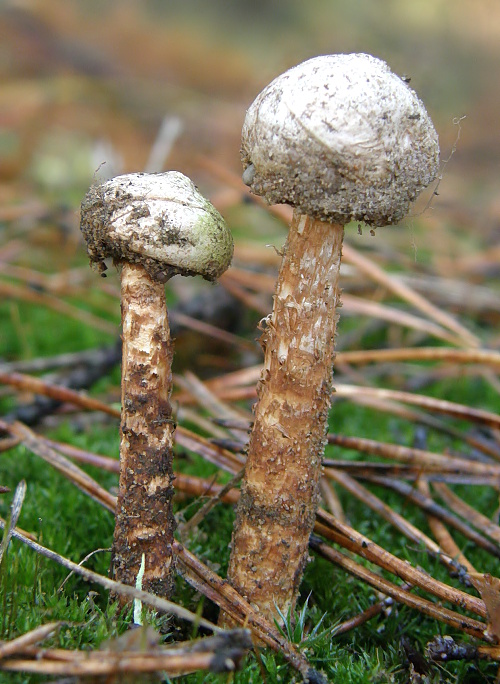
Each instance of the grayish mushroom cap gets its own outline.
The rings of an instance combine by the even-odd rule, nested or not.
[[[406,216],[410,204],[424,188],[436,178],[439,165],[439,147],[437,134],[423,104],[412,89],[381,60],[365,54],[338,54],[313,58],[285,72],[264,89],[248,109],[242,132],[243,179],[255,194],[264,196],[269,203],[286,203],[317,219],[344,224],[354,220],[377,226],[394,223]]]
[[[174,275],[200,275],[209,280],[215,280],[229,267],[233,252],[233,242],[231,234],[222,217],[212,204],[201,195],[191,180],[179,172],[171,171],[157,174],[136,173],[115,177],[102,184],[91,188],[82,202],[80,227],[87,243],[87,250],[91,260],[102,273],[106,269],[104,259],[111,257],[115,262],[141,263],[151,276],[160,281],[165,281]]]

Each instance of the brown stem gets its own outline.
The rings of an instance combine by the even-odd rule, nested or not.
[[[340,302],[338,283],[343,237],[343,226],[324,223],[295,212],[291,226],[278,280],[273,310],[261,340],[265,353],[264,369],[259,386],[254,425],[250,440],[245,474],[233,537],[228,577],[233,586],[268,618],[276,617],[276,605],[285,614],[294,604],[303,570],[308,558],[308,542],[318,502],[318,488],[332,385],[335,333],[338,316],[336,309]]]
[[[172,349],[165,298],[164,285],[153,280],[140,265],[123,264],[121,279],[123,348],[122,369],[122,399],[120,465],[120,477],[112,560],[113,574],[116,580],[129,585],[135,585],[143,554],[146,558],[142,588],[159,596],[169,596],[173,586],[172,557],[171,547],[175,525],[172,511],[173,481],[172,465],[174,424],[170,402]]]

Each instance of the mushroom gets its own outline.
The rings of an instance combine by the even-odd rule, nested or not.
[[[363,222],[373,227],[396,223],[405,216],[413,199],[437,176],[439,161],[438,138],[428,114],[414,91],[381,60],[365,54],[340,54],[313,58],[282,74],[262,91],[247,111],[242,134],[243,179],[253,192],[266,198],[269,203],[287,203],[295,207],[276,288],[273,313],[268,317],[261,341],[265,354],[240,501],[237,512],[228,577],[233,586],[267,617],[279,619],[276,608],[284,615],[294,606],[302,573],[308,558],[308,541],[315,519],[333,377],[334,341],[340,303],[339,275],[344,227],[350,221]]]
[[[104,259],[111,257],[121,271],[122,338],[122,403],[119,489],[112,556],[112,572],[117,580],[134,586],[144,557],[142,585],[145,590],[165,597],[171,593],[173,582],[171,551],[175,523],[172,511],[173,476],[172,472],[174,423],[170,401],[173,343],[170,336],[164,283],[177,274],[198,275],[212,282],[228,268],[232,257],[233,245],[230,233],[219,213],[197,190],[193,183],[181,173],[171,171],[157,174],[135,173],[116,177],[90,189],[82,202],[81,225],[91,263],[103,274],[106,269]]]

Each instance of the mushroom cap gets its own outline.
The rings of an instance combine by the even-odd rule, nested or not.
[[[134,173],[115,177],[90,189],[82,202],[80,227],[86,241],[89,258],[102,273],[106,269],[104,259],[112,257],[115,262],[141,263],[152,278],[164,282],[174,275],[200,275],[209,280],[215,280],[229,267],[233,252],[233,242],[231,234],[222,217],[212,204],[201,195],[191,180],[179,172],[170,171],[156,174]]]
[[[366,54],[339,54],[320,56],[309,60],[280,75],[263,90],[248,109],[242,132],[243,179],[255,194],[264,196],[269,203],[288,203],[301,212],[320,220],[345,224],[352,220],[363,221],[369,225],[378,226],[397,222],[407,214],[410,204],[425,187],[436,178],[439,166],[439,147],[437,134],[422,102],[406,82],[392,72],[384,61]]]

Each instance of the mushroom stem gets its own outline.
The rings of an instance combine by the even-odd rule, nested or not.
[[[133,173],[116,177],[100,185],[91,187],[82,202],[80,226],[91,262],[102,274],[106,269],[105,259],[112,258],[115,264],[121,265],[123,349],[122,380],[122,413],[120,459],[120,478],[112,559],[112,573],[123,583],[135,586],[139,571],[144,590],[168,597],[173,586],[171,546],[176,523],[172,514],[173,476],[172,467],[174,426],[170,402],[172,349],[163,284],[176,274],[188,276],[200,275],[210,281],[217,279],[229,266],[233,251],[232,237],[220,214],[198,191],[190,179],[177,171],[155,174]],[[140,562],[145,559],[144,573]]]
[[[120,458],[120,475],[112,558],[113,576],[118,581],[134,587],[144,553],[145,567],[142,585],[144,590],[159,596],[169,596],[173,586],[172,557],[171,547],[175,525],[172,509],[173,483],[173,437],[175,426],[170,402],[173,347],[170,336],[164,284],[153,279],[141,265],[123,262],[121,272],[122,331],[123,343],[122,366],[122,404]]]
[[[228,577],[232,585],[268,618],[277,618],[276,607],[284,614],[294,606],[302,574],[308,558],[308,540],[313,527],[319,494],[319,482],[332,389],[335,333],[340,303],[339,276],[344,229],[342,225],[320,222],[295,210],[277,283],[273,310],[261,339],[265,354],[264,368],[259,385],[254,425],[250,440],[241,498],[237,511]]]

